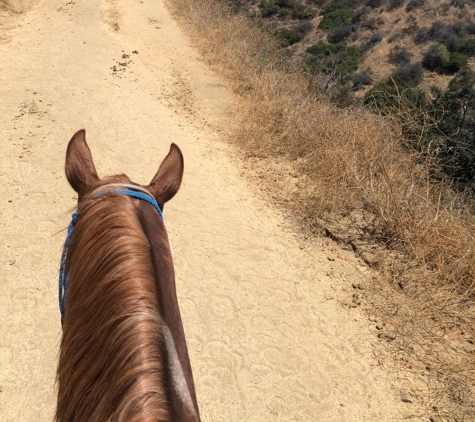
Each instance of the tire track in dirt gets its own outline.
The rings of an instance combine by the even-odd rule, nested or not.
[[[116,0],[112,3],[95,0],[45,0],[20,21],[0,45],[0,106],[0,122],[2,145],[0,197],[0,284],[0,421],[46,421],[52,418],[55,400],[54,375],[60,327],[56,287],[59,257],[66,227],[75,198],[62,172],[66,145],[74,131],[85,126],[100,175],[124,172],[139,183],[148,183],[172,141],[180,145],[185,155],[185,180],[181,192],[164,211],[176,267],[178,291],[195,376],[198,397],[204,421],[389,421],[408,415],[412,409],[399,401],[396,379],[382,372],[373,358],[371,342],[374,337],[360,311],[346,306],[351,300],[351,283],[365,284],[368,271],[348,251],[342,251],[326,239],[304,244],[290,217],[268,206],[239,173],[246,169],[237,162],[233,149],[220,141],[217,129],[233,116],[232,98],[209,72],[169,16],[161,1]]]

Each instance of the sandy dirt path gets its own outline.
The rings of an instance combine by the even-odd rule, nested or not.
[[[0,44],[0,129],[1,143],[0,180],[0,422],[51,421],[55,404],[55,370],[60,329],[57,295],[58,260],[75,197],[63,174],[65,148],[74,131],[85,126],[100,176],[124,172],[139,183],[147,184],[173,141],[182,148],[185,158],[185,180],[181,191],[164,210],[176,267],[178,291],[203,421],[390,421],[399,419],[409,411],[399,399],[399,386],[375,364],[371,343],[376,336],[359,310],[343,305],[351,300],[353,282],[364,285],[367,272],[349,252],[341,251],[324,240],[307,245],[295,231],[290,217],[268,206],[242,174],[246,168],[233,157],[233,150],[219,139],[218,127],[233,117],[232,97],[207,70],[167,12],[161,0],[45,0],[27,14],[12,18]]]

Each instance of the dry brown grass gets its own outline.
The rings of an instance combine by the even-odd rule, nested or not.
[[[417,361],[431,368],[432,388],[425,403],[439,403],[437,412],[452,420],[471,420],[475,403],[471,386],[474,382],[475,357],[473,324],[475,313],[473,302],[475,291],[475,218],[463,208],[463,202],[446,187],[430,181],[427,164],[420,164],[420,158],[403,150],[400,129],[393,123],[359,109],[340,110],[325,102],[325,80],[315,86],[297,69],[286,63],[285,56],[274,40],[241,15],[230,13],[226,6],[216,0],[169,0],[171,9],[187,27],[197,46],[239,99],[240,119],[230,130],[230,138],[243,147],[249,156],[272,157],[292,164],[297,177],[292,189],[290,206],[313,227],[320,227],[337,239],[348,243],[371,265],[378,268],[389,289],[404,289],[396,294],[368,297],[381,317],[389,322],[399,334],[393,343],[398,355],[409,355],[416,348]],[[451,392],[455,384],[465,392],[455,398]],[[274,194],[278,196],[284,185],[274,184]],[[465,340],[454,343],[457,330]],[[396,300],[400,292],[406,299]],[[441,411],[440,402],[449,410]],[[414,325],[415,314],[419,323]]]

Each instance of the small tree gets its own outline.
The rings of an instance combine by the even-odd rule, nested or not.
[[[423,59],[422,64],[425,68],[431,71],[435,71],[441,69],[449,63],[450,59],[450,54],[447,49],[443,44],[433,44],[424,55]]]

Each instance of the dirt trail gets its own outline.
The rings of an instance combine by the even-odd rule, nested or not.
[[[65,147],[74,131],[85,126],[100,176],[124,171],[136,182],[147,184],[173,141],[182,148],[185,158],[185,180],[182,190],[164,211],[176,267],[178,290],[203,421],[392,421],[411,413],[409,405],[400,401],[397,381],[377,366],[370,344],[376,336],[359,310],[350,307],[353,282],[364,286],[368,271],[348,252],[339,250],[325,240],[308,245],[294,231],[291,218],[269,207],[246,181],[231,148],[220,141],[217,128],[233,116],[231,95],[213,78],[170,17],[161,0],[45,0],[25,15],[5,17],[0,48],[0,132],[1,136],[0,195],[0,422],[50,421],[55,405],[54,379],[60,328],[56,286],[60,251],[75,198],[63,174]]]

